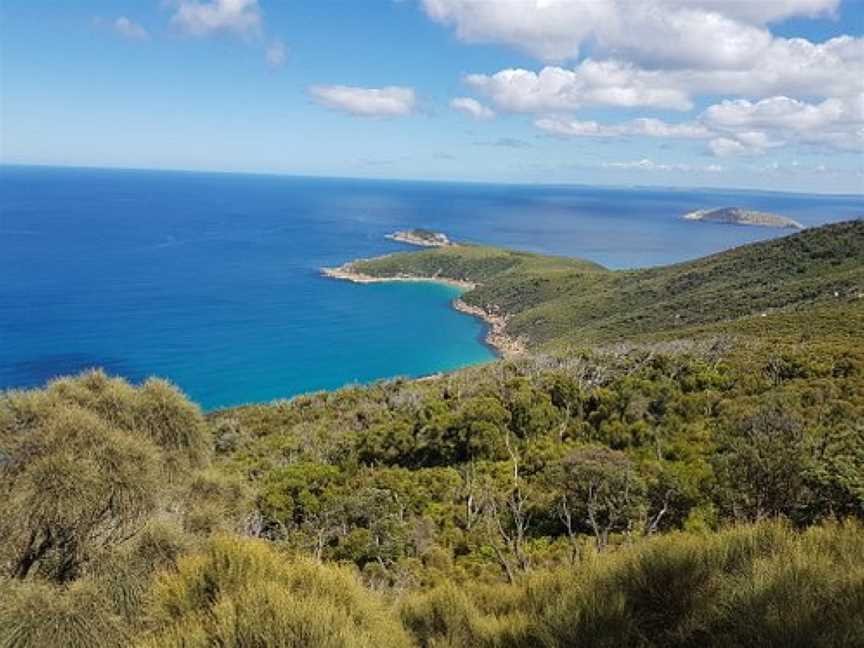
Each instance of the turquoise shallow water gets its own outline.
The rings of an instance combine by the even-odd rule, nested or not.
[[[779,194],[567,187],[526,187],[288,178],[269,176],[7,167],[0,168],[0,388],[35,386],[54,376],[97,365],[136,381],[150,375],[167,376],[208,409],[400,375],[417,376],[493,359],[493,354],[482,342],[484,324],[447,306],[458,293],[451,287],[428,283],[354,284],[321,278],[318,268],[410,247],[383,238],[394,229],[422,226],[443,230],[457,238],[552,253],[586,257],[615,268],[660,264],[691,258],[784,232],[763,229],[684,223],[677,217],[691,209],[729,204],[778,211],[810,225],[864,215],[861,196],[826,197]]]

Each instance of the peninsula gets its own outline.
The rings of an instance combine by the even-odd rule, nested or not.
[[[735,207],[723,207],[725,208],[702,209],[687,213],[683,216],[684,220],[718,223],[779,228],[804,229],[803,225],[789,218],[780,215]]]
[[[518,340],[518,347],[533,352],[552,352],[563,348],[620,343],[625,338],[642,340],[681,336],[686,329],[723,329],[727,321],[856,298],[864,284],[862,273],[864,222],[855,221],[806,230],[792,236],[736,248],[723,253],[670,266],[617,272],[583,259],[556,257],[458,242],[448,246],[355,260],[338,268],[321,270],[327,276],[362,283],[380,281],[439,281],[464,288],[460,301],[473,309],[469,312],[484,318],[501,338],[486,340],[504,355],[510,354],[499,340]]]

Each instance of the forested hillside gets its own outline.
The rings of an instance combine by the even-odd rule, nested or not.
[[[424,380],[398,379],[204,415],[171,385],[155,379],[136,387],[97,371],[53,382],[43,389],[4,393],[0,407],[0,646],[323,646],[332,647],[864,646],[864,298],[864,223],[828,227],[671,267],[629,272],[608,272],[595,264],[470,246],[452,246],[354,264],[365,273],[439,275],[481,283],[465,299],[512,314],[512,332],[529,336],[533,354]]]

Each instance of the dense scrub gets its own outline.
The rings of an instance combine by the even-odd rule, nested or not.
[[[446,583],[407,597],[400,604],[401,618],[422,646],[446,646],[450,648],[497,646],[599,647],[604,646],[755,646],[855,646],[864,644],[864,537],[860,523],[828,524],[799,534],[777,522],[733,528],[711,535],[673,533],[649,540],[610,555],[591,553],[574,566],[552,572],[539,572],[512,586]]]
[[[799,342],[761,347],[752,342],[724,338],[523,359],[424,381],[395,381],[302,397],[287,403],[242,408],[213,415],[221,464],[256,483],[263,535],[328,559],[351,560],[371,579],[399,588],[439,577],[516,580],[532,568],[566,563],[581,552],[587,540],[600,548],[675,529],[706,530],[783,515],[799,527],[864,511],[864,354],[858,346],[813,353]]]
[[[839,646],[864,645],[864,300],[831,298],[754,316],[698,323],[604,346],[570,348],[418,381],[395,380],[204,415],[176,389],[160,379],[135,386],[97,371],[54,381],[43,389],[0,394],[0,648],[40,646],[429,646]],[[526,255],[536,267],[559,268],[563,276],[613,274],[587,265]],[[841,227],[835,247],[840,269],[857,253]],[[491,267],[510,254],[477,249]],[[807,255],[826,247],[816,236]]]

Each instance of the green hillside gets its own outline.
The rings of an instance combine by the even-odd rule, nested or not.
[[[356,271],[379,277],[401,274],[444,277],[472,281],[482,285],[464,296],[465,302],[512,315],[507,332],[527,338],[530,348],[548,348],[570,343],[581,344],[643,338],[704,324],[731,320],[755,314],[797,310],[811,305],[857,299],[864,291],[864,220],[814,228],[792,236],[746,246],[701,259],[665,267],[631,271],[608,271],[588,262],[465,245],[413,253],[403,253],[352,264]]]

